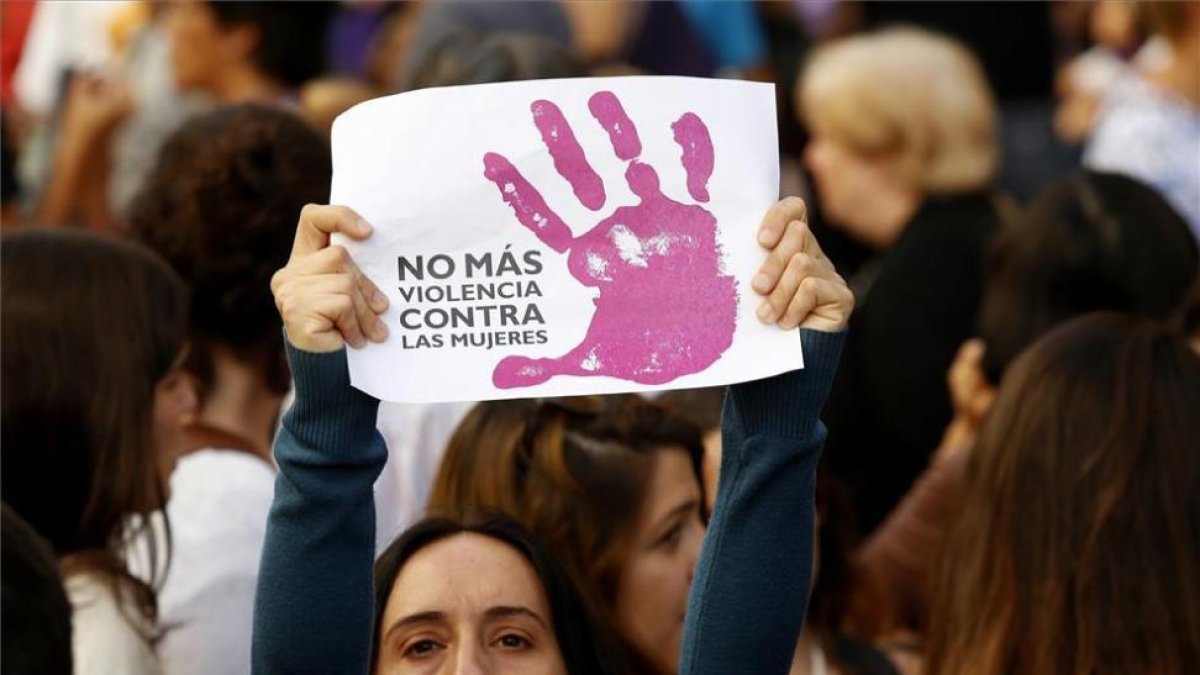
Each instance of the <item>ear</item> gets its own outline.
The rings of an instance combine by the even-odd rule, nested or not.
[[[982,340],[973,337],[962,344],[948,373],[948,384],[956,415],[964,415],[976,424],[985,416],[995,397],[995,390],[988,381],[983,371],[982,360],[986,347]]]

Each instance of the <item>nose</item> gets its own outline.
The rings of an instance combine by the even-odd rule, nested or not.
[[[452,668],[446,671],[446,675],[490,675],[492,670],[486,662],[485,650],[478,645],[460,643],[453,659]]]

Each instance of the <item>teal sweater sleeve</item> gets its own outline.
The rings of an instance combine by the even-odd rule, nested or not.
[[[788,672],[805,614],[811,585],[814,544],[814,496],[816,468],[826,432],[818,417],[831,386],[845,334],[802,330],[801,338],[806,368],[729,388],[722,417],[723,452],[717,497],[692,586],[686,620],[680,675],[784,675]]]
[[[325,354],[306,353],[289,346],[288,353],[296,388],[296,401],[285,417],[273,451],[279,468],[260,567],[254,618],[252,655],[253,673],[264,675],[370,673],[375,523],[373,484],[386,462],[386,445],[376,429],[378,401],[351,387],[344,351]]]

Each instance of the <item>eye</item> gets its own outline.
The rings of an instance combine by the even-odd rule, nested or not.
[[[505,633],[498,638],[494,644],[504,649],[513,651],[533,649],[533,645],[532,641],[522,635],[514,633]]]
[[[409,643],[404,649],[403,654],[406,658],[423,658],[429,656],[443,648],[443,645],[432,639],[425,638],[416,640]]]
[[[662,535],[661,535],[657,543],[660,546],[673,549],[678,545],[681,539],[683,530],[682,523],[676,523]]]

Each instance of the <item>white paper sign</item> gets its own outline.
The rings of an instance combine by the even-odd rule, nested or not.
[[[431,402],[611,393],[708,386],[761,378],[803,366],[797,335],[759,322],[753,314],[761,300],[748,283],[766,254],[756,243],[757,225],[779,192],[773,85],[667,76],[521,82],[421,90],[366,102],[339,116],[333,127],[334,170],[331,203],[351,206],[376,227],[365,244],[342,240],[362,270],[390,297],[388,341],[348,351],[353,385],[380,399],[401,402]]]

